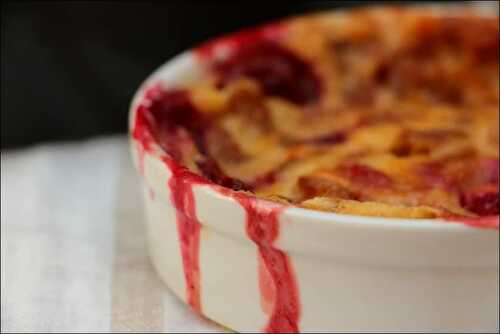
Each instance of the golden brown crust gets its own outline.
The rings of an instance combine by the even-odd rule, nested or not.
[[[427,9],[404,9],[382,8],[306,16],[293,19],[287,24],[287,34],[278,43],[311,66],[321,83],[319,98],[293,101],[280,91],[276,94],[250,75],[233,76],[221,86],[218,82],[220,73],[209,71],[205,80],[190,87],[190,95],[197,108],[211,119],[212,125],[207,135],[209,153],[225,174],[248,184],[258,196],[284,199],[301,207],[345,213],[389,217],[431,218],[450,215],[469,216],[498,214],[498,161],[498,104],[499,100],[498,63],[499,34],[498,17],[485,18],[463,9],[445,17]],[[313,89],[311,83],[298,89]],[[315,95],[307,91],[305,97]]]

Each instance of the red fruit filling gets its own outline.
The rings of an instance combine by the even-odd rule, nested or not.
[[[462,206],[468,210],[481,216],[498,215],[500,202],[499,201],[499,191],[498,186],[492,185],[485,185],[465,191],[460,195],[460,202]]]
[[[155,86],[149,89],[145,95],[147,99],[137,110],[136,128],[133,135],[137,139],[141,140],[145,136],[153,135],[161,147],[176,161],[182,160],[182,152],[181,147],[183,142],[190,141],[195,145],[201,156],[196,162],[197,167],[202,175],[213,182],[235,190],[249,189],[243,182],[227,176],[220,168],[217,162],[209,155],[207,147],[206,134],[210,126],[210,120],[203,116],[191,102],[188,91],[179,89],[167,90]],[[149,131],[137,131],[146,127]]]
[[[241,77],[248,77],[257,81],[265,93],[283,98],[297,104],[305,104],[312,103],[318,100],[321,92],[321,85],[320,80],[309,63],[298,57],[296,54],[275,42],[267,41],[261,41],[238,48],[228,59],[221,61],[215,61],[212,68],[218,73],[221,86],[225,86],[229,82]]]

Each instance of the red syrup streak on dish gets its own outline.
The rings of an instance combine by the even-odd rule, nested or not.
[[[269,320],[264,330],[268,333],[299,333],[298,323],[300,316],[300,303],[298,287],[293,267],[287,254],[283,251],[275,248],[273,244],[279,236],[280,228],[279,216],[286,206],[268,201],[264,201],[246,194],[222,189],[223,193],[232,197],[243,207],[246,213],[246,226],[247,236],[258,246],[259,272],[259,284],[261,292],[261,304],[264,312],[269,313]]]
[[[255,242],[258,247],[261,268],[259,278],[263,300],[263,304],[272,305],[269,321],[264,330],[269,333],[299,333],[298,324],[300,313],[300,306],[298,288],[293,268],[286,253],[273,247],[272,245],[279,235],[279,215],[285,207],[272,203],[261,205],[264,203],[246,195],[237,196],[238,201],[246,211],[247,224],[246,225],[247,233],[251,240]]]
[[[201,225],[196,215],[196,205],[192,188],[193,184],[207,184],[209,183],[205,178],[193,173],[186,168],[180,165],[168,157],[164,157],[163,160],[171,172],[171,176],[168,182],[171,194],[171,200],[176,212],[176,221],[183,265],[184,274],[186,286],[186,299],[188,304],[196,311],[201,313],[202,309],[200,295],[201,288],[200,283],[199,253],[200,237],[200,231]]]
[[[150,131],[149,121],[147,118],[147,110],[143,105],[139,105],[136,110],[136,114],[134,126],[132,133],[132,137],[139,142],[137,146],[136,145],[139,172],[143,175],[144,173],[144,164],[145,152],[151,148],[151,143],[153,142],[153,138]]]
[[[132,132],[132,137],[138,142],[137,149],[137,153],[139,172],[144,175],[144,162],[145,152],[152,149],[152,145],[155,141],[152,132],[155,122],[152,115],[149,111],[149,107],[154,99],[161,95],[164,90],[161,84],[158,83],[149,87],[144,91],[142,100],[135,110],[134,126]]]
[[[246,228],[249,238],[257,245],[259,253],[259,284],[261,291],[261,303],[264,311],[271,314],[265,329],[267,333],[298,333],[298,323],[300,315],[300,305],[298,289],[293,268],[286,253],[273,247],[273,243],[279,235],[279,216],[285,206],[271,202],[260,201],[243,193],[236,192],[227,188],[217,188],[220,192],[233,198],[243,207],[246,213]],[[171,193],[171,201],[176,210],[178,231],[186,283],[187,302],[197,311],[201,313],[200,292],[199,247],[199,235],[201,225],[196,216],[196,206],[192,189],[193,184],[213,184],[205,178],[195,174],[166,156],[163,160],[171,171],[172,175],[168,183]]]
[[[196,207],[191,185],[209,183],[206,179],[191,172],[178,164],[169,157],[165,155],[162,159],[172,173],[168,183],[171,193],[171,202],[175,209],[177,226],[186,285],[186,301],[197,312],[201,313],[200,284],[199,257],[199,250],[200,224],[196,216]],[[152,144],[158,139],[158,131],[157,127],[163,125],[168,126],[177,124],[169,124],[170,118],[178,122],[185,119],[177,119],[182,111],[187,108],[183,93],[178,91],[166,92],[160,83],[145,89],[143,99],[136,110],[134,127],[132,131],[132,136],[137,142],[139,172],[144,173],[144,159],[145,153],[153,148]],[[188,117],[192,114],[187,112],[183,117]],[[155,195],[151,191],[149,195]]]
[[[260,296],[261,307],[265,314],[270,315],[273,309],[274,301],[276,297],[276,289],[273,282],[273,278],[268,270],[264,261],[262,257],[259,252],[258,257],[258,268]]]

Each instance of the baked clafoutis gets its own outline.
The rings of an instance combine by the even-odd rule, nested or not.
[[[350,215],[410,218],[442,218],[462,220],[488,219],[499,215],[499,25],[497,16],[484,16],[468,10],[456,10],[448,16],[438,15],[431,9],[373,8],[342,12],[308,15],[249,30],[210,42],[196,49],[196,58],[205,65],[202,79],[186,85],[170,87],[159,84],[148,86],[135,115],[132,135],[147,149],[148,140],[157,143],[165,152],[167,159],[186,169],[184,173],[236,192],[286,205]]]
[[[130,129],[134,159],[144,179],[149,247],[154,266],[167,285],[195,311],[235,330],[292,333],[303,331],[415,331],[433,332],[498,330],[498,252],[499,202],[499,17],[465,8],[380,7],[300,16],[216,39],[177,57],[154,73],[140,88],[131,106]]]

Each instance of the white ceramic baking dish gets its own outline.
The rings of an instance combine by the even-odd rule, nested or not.
[[[138,141],[131,139],[133,157],[144,181],[144,197],[147,210],[147,232],[151,257],[160,276],[175,294],[205,316],[233,330],[244,332],[277,331],[323,332],[340,331],[422,331],[499,332],[499,230],[476,228],[457,223],[436,220],[388,219],[335,214],[291,207],[281,208],[262,200],[245,201],[245,196],[213,185],[197,182],[187,185],[193,196],[192,213],[200,224],[196,233],[179,226],[185,220],[172,201],[171,185],[172,169],[179,167],[170,161],[166,164],[164,152],[153,142],[146,150]],[[137,93],[131,106],[130,125],[134,127],[136,109],[143,101],[146,88],[161,82],[166,88],[197,79],[204,69],[194,52],[185,52],[165,64],[146,80]],[[257,245],[247,228],[251,223],[274,228],[275,236],[265,245]],[[254,222],[247,221],[252,213]]]

